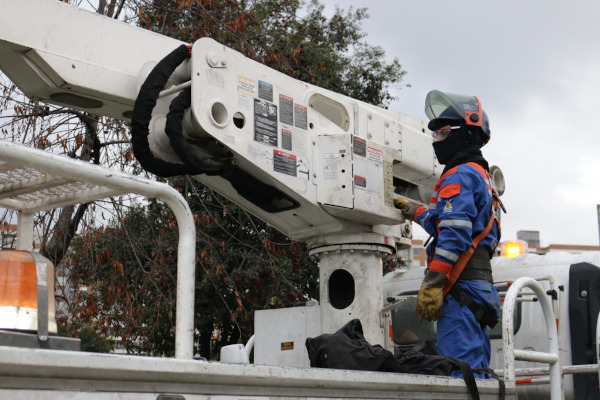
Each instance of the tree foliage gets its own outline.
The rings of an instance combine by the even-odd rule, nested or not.
[[[385,53],[381,47],[369,45],[364,40],[365,34],[361,28],[361,21],[368,18],[367,10],[362,8],[345,11],[337,8],[333,16],[327,18],[324,13],[324,6],[317,1],[283,0],[242,1],[226,0],[151,0],[144,3],[139,12],[139,22],[142,27],[191,43],[202,37],[210,37],[242,53],[248,57],[295,78],[385,108],[394,97],[390,92],[392,85],[400,83],[405,73],[397,58],[390,63],[385,62]]]
[[[207,358],[213,357],[222,345],[247,340],[253,331],[253,310],[289,306],[318,296],[318,268],[309,260],[303,244],[291,242],[268,225],[250,216],[209,189],[200,187],[186,178],[182,180],[181,188],[194,212],[198,243],[196,268],[195,323],[197,330],[196,352]],[[79,289],[76,294],[74,311],[70,321],[65,321],[74,331],[94,320],[95,327],[107,337],[120,338],[128,352],[146,354],[173,355],[174,342],[177,241],[177,230],[175,218],[161,203],[153,202],[145,206],[136,206],[129,209],[120,220],[115,220],[105,229],[89,231],[75,240],[74,251],[68,262],[71,273],[70,279]]]

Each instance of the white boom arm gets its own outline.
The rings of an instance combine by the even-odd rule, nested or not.
[[[373,284],[362,285],[351,305],[339,317],[345,321],[351,315],[361,318],[364,326],[376,325],[372,333],[365,327],[365,335],[381,343],[378,312],[381,308],[381,256],[395,254],[397,249],[410,245],[411,225],[393,205],[393,197],[402,196],[427,204],[441,168],[434,157],[429,134],[423,121],[406,115],[393,113],[291,78],[253,61],[207,37],[194,43],[191,57],[178,67],[167,86],[183,83],[182,87],[191,86],[191,107],[184,113],[182,133],[192,148],[197,147],[235,166],[255,182],[260,182],[279,194],[266,204],[241,195],[225,176],[198,174],[196,178],[293,238],[305,241],[326,267],[321,270],[321,304],[332,296],[330,274],[339,269],[347,270],[358,283],[375,268]],[[0,26],[0,68],[28,97],[129,121],[139,89],[152,67],[183,43],[55,0],[0,0],[0,7],[5,18]],[[149,125],[149,147],[157,157],[173,162],[181,162],[181,158],[172,149],[164,130],[164,121],[174,94],[165,93],[159,100]],[[351,266],[332,255],[356,250],[364,255]],[[330,312],[340,313],[339,303],[335,301]]]
[[[144,64],[150,60],[159,60],[182,42],[119,22],[58,1],[32,0],[21,1],[1,0],[0,5],[4,17],[0,29],[0,67],[17,86],[32,99],[42,100],[120,119],[129,119],[139,89],[138,75]]]

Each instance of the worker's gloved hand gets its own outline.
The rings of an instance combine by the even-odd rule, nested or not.
[[[417,298],[417,305],[416,309],[417,317],[420,322],[424,319],[430,321],[434,321],[443,316],[442,315],[441,309],[443,301],[443,289],[448,278],[442,273],[437,271],[428,270],[420,288]]]
[[[404,215],[406,219],[413,220],[415,214],[419,204],[412,203],[408,199],[404,198],[395,198],[393,201],[395,207],[401,210]]]

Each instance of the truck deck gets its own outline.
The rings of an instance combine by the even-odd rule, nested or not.
[[[0,346],[0,398],[17,398],[21,400],[38,399],[199,399],[418,399],[467,399],[468,395],[463,380],[459,378],[344,370],[291,368],[271,366],[231,364],[216,362],[162,358],[4,347]],[[481,399],[498,399],[498,381],[493,380],[476,380]],[[516,399],[514,386],[507,386],[507,399]]]

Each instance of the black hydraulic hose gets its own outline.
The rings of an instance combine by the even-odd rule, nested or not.
[[[183,61],[189,57],[189,50],[186,45],[181,45],[158,63],[149,74],[139,91],[134,107],[132,117],[132,144],[135,157],[144,169],[158,176],[167,177],[190,174],[194,175],[204,173],[202,166],[199,166],[168,162],[156,157],[150,149],[148,141],[149,127],[152,111],[156,105],[158,97],[172,73]]]
[[[271,212],[276,212],[299,207],[299,203],[288,196],[278,189],[261,181],[233,164],[229,160],[213,156],[199,148],[190,145],[183,136],[182,127],[182,122],[185,110],[191,105],[191,89],[184,89],[171,103],[166,123],[165,130],[172,148],[183,163],[176,163],[168,162],[156,157],[151,151],[148,143],[149,127],[152,111],[156,105],[158,97],[172,73],[189,55],[189,48],[185,45],[181,45],[158,63],[149,74],[139,92],[135,104],[132,117],[132,144],[135,156],[145,170],[162,177],[168,177],[180,175],[197,175],[201,174],[218,175],[230,182],[239,195],[266,211]]]
[[[165,131],[169,139],[171,147],[184,164],[189,166],[199,168],[197,173],[203,173],[209,175],[217,175],[221,173],[226,164],[225,160],[217,158],[201,149],[190,145],[183,136],[182,122],[185,110],[191,106],[191,89],[187,88],[180,92],[178,96],[171,102],[165,128]]]
[[[200,166],[203,174],[210,175],[218,175],[229,181],[238,194],[254,204],[270,212],[277,211],[273,202],[278,201],[284,204],[281,209],[295,208],[299,205],[274,187],[262,182],[233,164],[224,162],[225,160],[213,157],[196,147],[191,147],[182,135],[182,121],[185,110],[191,106],[191,88],[182,91],[171,103],[167,119],[165,130],[172,148],[185,165]]]

